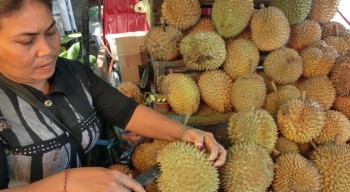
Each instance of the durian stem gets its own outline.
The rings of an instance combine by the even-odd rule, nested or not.
[[[183,124],[186,125],[187,125],[189,118],[191,115],[189,114],[188,113],[185,117]]]
[[[335,24],[334,26],[335,32],[335,36],[338,37],[339,37],[339,32],[338,25]]]
[[[316,144],[312,141],[310,141],[310,143],[314,149],[315,150],[318,148]]]
[[[274,92],[277,92],[278,90],[276,85],[273,80],[272,82],[271,80],[271,85],[273,89]]]
[[[302,102],[305,102],[306,98],[306,91],[301,91],[301,98]]]

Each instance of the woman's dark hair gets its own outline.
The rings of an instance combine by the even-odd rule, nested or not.
[[[5,18],[18,11],[22,8],[25,2],[25,1],[29,1],[28,3],[34,2],[35,1],[41,3],[46,6],[52,11],[52,0],[0,0],[0,29],[1,27],[1,19]]]

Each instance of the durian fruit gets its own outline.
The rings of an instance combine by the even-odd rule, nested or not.
[[[135,84],[131,82],[126,81],[122,81],[118,86],[117,89],[124,95],[135,100],[136,102],[140,104],[143,103],[143,96],[139,87]]]
[[[275,146],[275,150],[276,150],[282,155],[289,153],[299,153],[298,145],[295,143],[289,140],[282,136],[278,138]]]
[[[289,101],[295,99],[300,99],[301,97],[301,93],[299,89],[293,85],[286,85],[282,86],[277,89],[276,85],[272,82],[275,90],[276,91],[268,94],[267,94],[265,103],[264,108],[267,111],[272,115],[275,116],[280,106]]]
[[[232,109],[232,105],[230,100],[232,85],[233,81],[232,80],[227,74],[220,70],[215,70],[211,71],[208,71],[201,74],[197,83],[199,88],[201,97],[204,102],[211,108],[221,113],[230,112]]]
[[[311,7],[312,0],[270,0],[269,5],[277,7],[282,10],[284,14],[288,20],[289,24],[292,25],[299,23],[305,19],[308,15],[310,11]]]
[[[199,0],[164,0],[161,7],[162,16],[164,17],[166,23],[175,27],[181,30],[188,29],[188,28],[193,26],[199,21],[201,13],[200,5]]]
[[[313,141],[317,144],[321,144],[329,142],[333,142],[334,143],[337,138],[337,142],[346,143],[346,142],[350,137],[350,122],[348,118],[343,114],[340,112],[333,110],[327,110],[325,114],[325,124],[322,130],[320,135],[316,137]]]
[[[268,152],[259,146],[249,143],[241,143],[236,145],[231,146],[228,150],[227,160],[223,167],[220,170],[220,181],[223,188],[225,192],[233,192],[252,191],[250,192],[266,191],[271,184],[273,177],[273,162]]]
[[[247,26],[242,32],[235,36],[229,39],[246,39],[251,40],[251,31],[249,26]]]
[[[137,146],[131,156],[131,160],[133,165],[137,171],[142,172],[143,172],[149,168],[156,163],[157,153],[154,151],[152,143],[146,142],[147,143],[143,143]]]
[[[288,102],[281,106],[277,114],[277,120],[278,128],[281,134],[286,138],[296,143],[305,143],[310,141],[316,137],[320,134],[324,125],[324,111],[320,108],[316,102],[307,101],[301,100],[292,100]]]
[[[312,147],[311,143],[301,143],[296,145],[298,145],[298,150],[301,155],[305,157],[309,157],[311,152],[313,151],[313,147]]]
[[[167,61],[175,59],[179,54],[180,53],[179,49],[179,45],[182,38],[182,34],[180,30],[176,29],[175,27],[169,26],[162,27],[158,26],[153,26],[148,32],[145,37],[145,46],[148,53],[156,60],[162,60]]]
[[[313,0],[312,3],[311,9],[309,14],[309,18],[318,22],[319,23],[325,23],[330,21],[335,16],[340,0]]]
[[[156,181],[152,181],[154,182],[151,182],[145,185],[144,187],[146,192],[160,192],[160,190],[158,189]]]
[[[275,82],[279,84],[289,84],[294,82],[297,81],[302,74],[303,70],[303,67],[302,60],[298,52],[293,49],[287,48],[283,48],[272,51],[268,54],[263,63],[264,69],[264,71],[269,78]]]
[[[325,23],[324,23],[320,25],[322,30],[322,39],[323,39],[329,36],[342,36],[346,34],[346,29],[344,25],[338,22],[334,21],[330,21]]]
[[[116,170],[120,172],[129,176],[130,174],[133,178],[135,176],[135,172],[132,171],[128,166],[124,164],[116,163],[117,164],[113,164],[108,167],[108,169]]]
[[[233,40],[227,43],[227,57],[223,65],[224,69],[224,71],[234,79],[237,79],[244,76],[253,74],[255,72],[258,65],[260,56],[259,55],[259,51],[251,40],[243,39],[236,39],[238,40]]]
[[[313,77],[320,76],[324,76],[328,75],[332,68],[335,62],[335,58],[333,56],[326,54],[321,50],[317,48],[313,47],[307,47],[301,51],[300,55],[302,59],[303,65],[303,76],[308,78]]]
[[[180,115],[190,115],[194,113],[198,110],[200,102],[200,94],[199,89],[192,77],[187,74],[177,73],[173,73],[165,76],[160,84],[159,89],[160,94],[164,95],[167,100],[175,112]]]
[[[213,192],[217,191],[219,187],[219,183],[218,172],[217,170],[208,159],[210,157],[203,151],[199,150],[192,144],[184,142],[179,141],[177,142],[173,142],[166,146],[161,152],[158,156],[157,161],[160,165],[161,174],[157,180],[157,185],[159,190],[163,192],[172,192],[176,191],[179,192],[198,191]]]
[[[334,106],[335,110],[342,112],[349,120],[350,118],[350,96],[336,96],[335,103],[334,101]]]
[[[336,59],[339,55],[336,49],[333,47],[329,45],[323,40],[319,40],[314,42],[313,42],[308,45],[308,48],[315,48],[319,49],[326,55],[330,58],[332,58]]]
[[[232,89],[231,98],[231,102],[234,107],[237,111],[245,111],[250,110],[253,106],[255,109],[259,109],[263,106],[266,96],[266,86],[264,81],[262,77],[256,74],[240,78],[233,82]]]
[[[322,109],[330,109],[333,104],[336,95],[336,91],[330,80],[325,76],[321,76],[319,77],[315,77],[306,79],[305,81],[301,83],[298,87],[301,91],[306,91],[306,99],[310,100],[314,100],[318,103],[324,108]]]
[[[251,33],[251,37],[253,41],[259,50],[264,51],[271,51],[280,48],[286,44],[290,36],[290,30],[291,32],[290,26],[287,19],[283,13],[279,8],[271,6],[267,8],[263,8],[254,12],[250,22]]]
[[[211,70],[219,68],[223,63],[226,58],[226,49],[224,40],[220,36],[214,32],[202,31],[204,32],[199,32],[187,35],[180,43],[180,52],[182,55],[187,68],[194,70]]]
[[[267,90],[267,94],[271,93],[275,91],[274,87],[273,87],[271,82],[273,81],[266,75],[266,73],[262,70],[257,70],[257,74],[262,77],[266,86]],[[275,85],[278,86],[276,87],[281,86],[279,85],[275,83]]]
[[[320,146],[312,153],[311,157],[315,164],[318,169],[321,176],[321,191],[325,192],[328,191],[346,192],[350,191],[350,178],[349,173],[347,168],[350,166],[350,148],[346,146],[340,146],[329,144],[327,145]]]
[[[215,28],[213,23],[211,19],[209,18],[208,18],[202,17],[204,18],[200,18],[199,22],[194,26],[190,29],[189,34],[198,32],[205,31],[215,32]]]
[[[232,114],[229,120],[228,132],[228,136],[231,142],[231,143],[235,144],[249,142],[258,145],[262,147],[269,152],[272,152],[275,146],[277,138],[277,127],[273,117],[264,110],[260,109],[258,110],[252,110],[244,112],[239,112]]]
[[[253,0],[217,0],[213,3],[211,16],[218,34],[223,37],[226,38],[232,37],[242,32],[248,25],[254,9],[254,5]]]
[[[320,175],[317,168],[313,163],[297,153],[291,153],[279,156],[275,163],[276,168],[275,169],[275,173],[273,183],[273,187],[276,192],[285,192],[289,191],[298,192],[316,192],[320,191],[321,186],[321,182]]]
[[[291,26],[291,30],[290,37],[288,44],[288,47],[298,50],[300,50],[304,48],[309,44],[315,41],[320,40],[322,35],[322,31],[320,25],[315,21],[306,19],[298,24]]]
[[[350,96],[350,62],[345,62],[338,64],[334,65],[334,66],[330,73],[330,79],[336,90],[336,93],[341,96]]]
[[[347,42],[345,37],[340,37],[331,36],[324,38],[324,41],[329,45],[333,47],[337,50],[339,54],[347,54],[349,51],[350,47],[349,42]]]

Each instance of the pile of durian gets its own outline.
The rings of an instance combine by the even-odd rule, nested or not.
[[[151,186],[147,186],[148,191],[174,192],[201,191],[208,192],[212,191],[239,192],[271,191],[282,192],[350,191],[350,148],[348,144],[350,136],[350,31],[340,23],[331,21],[337,11],[339,0],[270,0],[268,6],[261,5],[259,9],[254,9],[254,0],[214,0],[210,16],[201,16],[200,0],[164,0],[161,8],[164,24],[152,27],[146,36],[145,45],[151,57],[156,60],[167,61],[182,59],[189,71],[197,71],[200,75],[196,78],[189,73],[172,73],[165,76],[158,90],[167,100],[176,114],[189,116],[195,114],[202,102],[218,113],[232,113],[228,123],[228,135],[231,145],[226,147],[228,155],[226,164],[217,171],[213,170],[206,162],[207,154],[185,143],[178,142],[170,143],[157,141],[142,144],[136,148],[133,159],[133,165],[140,172],[155,163],[160,161],[162,176]]]

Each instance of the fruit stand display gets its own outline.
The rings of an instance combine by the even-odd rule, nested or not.
[[[142,171],[157,162],[161,165],[162,174],[156,181],[146,186],[146,191],[223,191],[228,192],[241,191],[292,191],[296,192],[323,191],[350,191],[350,176],[346,168],[350,166],[350,149],[347,143],[350,137],[350,31],[340,23],[330,21],[337,12],[339,0],[276,0],[264,1],[242,0],[217,0],[213,1],[195,0],[163,0],[154,2],[154,24],[145,37],[145,46],[151,58],[154,73],[153,84],[155,93],[161,95],[170,104],[171,110],[165,114],[190,126],[219,125],[213,133],[229,152],[224,166],[217,170],[212,170],[211,165],[206,163],[207,153],[194,150],[188,144],[156,141],[141,144],[135,151],[133,163],[138,171]]]

